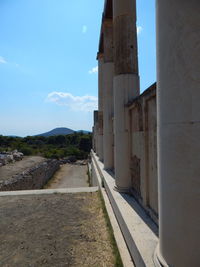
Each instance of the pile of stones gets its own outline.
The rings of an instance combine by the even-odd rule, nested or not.
[[[11,152],[0,152],[0,167],[10,163],[14,163],[13,162],[22,160],[24,155],[22,154],[24,153],[18,152],[18,150],[15,150]]]
[[[69,156],[71,157],[67,157],[59,160],[60,164],[62,165],[67,164],[82,165],[83,165],[83,166],[88,164],[88,160],[87,159],[85,160],[77,160],[75,156]]]
[[[76,162],[77,160],[75,156],[71,156],[61,159],[60,160],[60,164],[67,164],[67,163],[71,164]]]

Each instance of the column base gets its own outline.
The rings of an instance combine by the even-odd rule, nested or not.
[[[125,193],[130,194],[130,188],[122,187],[120,187],[116,185],[113,189],[118,192],[121,193]]]
[[[169,266],[165,261],[160,253],[159,246],[160,245],[158,245],[154,253],[154,262],[156,267],[169,267]]]

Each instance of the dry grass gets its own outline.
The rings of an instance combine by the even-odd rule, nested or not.
[[[84,193],[80,194],[60,194],[16,197],[0,197],[0,212],[1,216],[0,225],[0,265],[5,267],[10,266],[31,266],[35,267],[42,266],[60,267],[65,266],[94,266],[103,267],[122,266],[116,256],[117,252],[108,219],[105,219],[106,214],[101,201],[98,193]]]

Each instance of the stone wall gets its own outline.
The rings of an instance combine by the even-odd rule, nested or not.
[[[128,158],[128,162],[127,167],[130,171],[130,184],[131,186],[130,191],[134,198],[139,202],[154,221],[156,223],[158,223],[158,186],[157,163],[157,115],[156,92],[156,83],[154,83],[142,93],[142,94],[135,98],[126,105],[127,113],[127,121],[128,127],[127,141],[129,145],[129,151],[127,152]],[[114,168],[113,175],[116,174],[116,168]],[[95,146],[94,149],[96,153],[97,149]],[[99,120],[95,120],[96,125]],[[94,138],[98,137],[97,133]],[[115,153],[112,157],[116,157]],[[120,168],[124,168],[123,164]]]
[[[55,160],[48,160],[37,165],[19,174],[15,175],[9,179],[8,179],[4,181],[0,181],[0,191],[9,191],[22,190],[26,190],[41,189],[48,181],[59,168],[60,164],[59,161],[54,159]]]
[[[133,194],[150,214],[156,223],[157,222],[158,216],[158,189],[157,166],[157,123],[156,88],[156,84],[151,85],[145,92],[135,99],[128,105],[129,109],[130,127],[130,136],[131,158],[130,164],[131,172],[132,190],[131,190]]]

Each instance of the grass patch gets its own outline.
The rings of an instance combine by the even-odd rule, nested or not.
[[[107,229],[108,231],[109,237],[112,247],[113,253],[115,257],[115,267],[123,267],[123,265],[116,242],[113,232],[112,226],[110,222],[110,221],[106,208],[105,204],[101,191],[98,192],[102,207],[103,212],[106,222]]]

